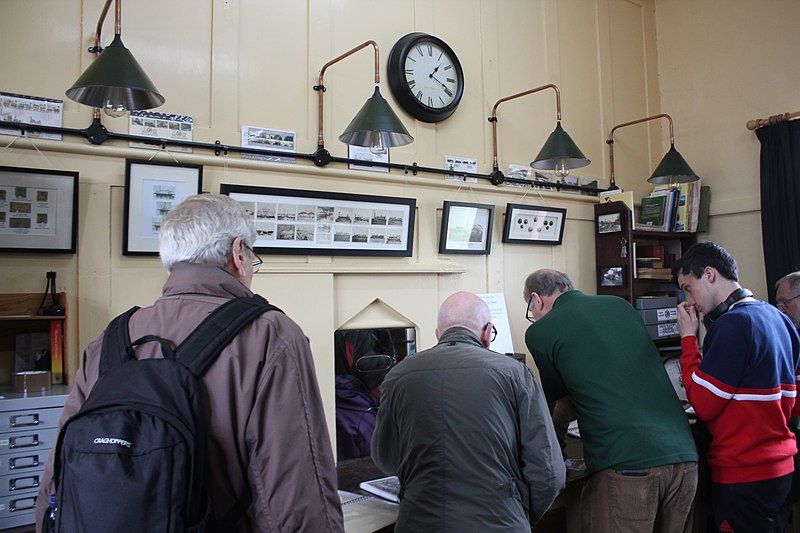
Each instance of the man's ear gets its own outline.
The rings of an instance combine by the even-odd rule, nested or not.
[[[241,237],[237,237],[232,241],[229,253],[228,262],[226,266],[226,270],[239,280],[243,279],[246,271],[245,269],[246,255],[244,242]]]

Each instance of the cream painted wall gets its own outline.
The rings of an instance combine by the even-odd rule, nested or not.
[[[578,173],[608,182],[605,138],[612,124],[660,112],[653,2],[649,0],[428,0],[362,1],[175,0],[160,3],[155,17],[150,2],[124,2],[121,37],[168,100],[160,111],[193,115],[195,141],[239,145],[242,124],[296,130],[298,152],[314,152],[317,132],[317,94],[311,88],[323,63],[370,38],[381,46],[382,94],[394,105],[385,77],[385,62],[393,42],[410,31],[425,31],[443,38],[457,51],[466,72],[466,94],[457,112],[446,121],[432,125],[416,121],[395,107],[416,142],[391,151],[392,161],[440,167],[446,154],[477,157],[480,173],[491,171],[491,128],[486,119],[498,98],[553,82],[561,89],[564,127],[593,163]],[[515,350],[523,353],[526,323],[521,293],[523,277],[539,267],[563,269],[586,292],[595,291],[593,197],[492,186],[486,179],[471,186],[445,181],[437,175],[350,171],[335,163],[321,169],[300,160],[294,165],[258,162],[197,150],[192,154],[173,154],[180,162],[204,164],[204,191],[215,192],[225,183],[410,197],[417,199],[417,223],[413,258],[378,258],[268,256],[252,287],[292,315],[311,339],[330,430],[333,434],[333,331],[377,299],[418,327],[418,348],[432,346],[438,304],[455,290],[505,293]],[[110,140],[96,147],[80,137],[68,136],[61,141],[21,140],[0,154],[0,165],[80,171],[78,254],[62,255],[0,254],[0,292],[36,292],[43,290],[46,270],[58,270],[58,288],[69,293],[68,349],[70,374],[74,376],[81,350],[116,314],[135,304],[144,305],[156,298],[166,277],[157,258],[121,256],[124,158],[172,159]],[[91,43],[103,0],[4,0],[0,28],[0,46],[16,52],[0,59],[0,91],[59,98],[93,59],[85,50]],[[555,125],[554,92],[546,91],[506,103],[498,109],[499,167],[529,163]],[[326,71],[324,130],[327,148],[336,156],[346,156],[346,147],[335,139],[372,91],[372,54],[363,50]],[[489,203],[497,206],[490,256],[438,255],[438,234],[443,200]],[[561,247],[501,244],[505,205],[509,202],[568,208],[564,241]],[[618,182],[636,191],[663,151],[660,125],[621,138],[617,158]],[[91,122],[91,110],[65,98],[64,127],[85,128]],[[109,131],[127,132],[126,120],[102,118]],[[109,43],[114,25],[105,23],[103,44]]]
[[[793,0],[769,0],[758,2],[743,0],[716,0],[700,2],[689,0],[656,0],[656,13],[662,109],[674,117],[676,147],[712,190],[710,232],[702,238],[719,242],[733,253],[739,264],[741,282],[763,299],[767,297],[761,234],[759,168],[760,146],[755,134],[745,128],[746,121],[783,113],[800,111],[800,71],[797,67],[796,53],[800,48],[800,34],[797,30],[797,22],[800,18],[800,3]]]

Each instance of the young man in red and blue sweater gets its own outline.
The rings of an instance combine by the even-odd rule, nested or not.
[[[794,455],[797,451],[795,439],[787,424],[789,418],[800,413],[800,405],[796,401],[800,339],[791,321],[774,307],[764,302],[755,300],[750,292],[739,285],[736,261],[723,247],[711,242],[702,242],[691,247],[672,269],[678,285],[685,292],[688,300],[678,306],[678,324],[683,352],[680,361],[684,386],[698,417],[706,423],[712,438],[707,457],[711,467],[713,515],[718,531],[728,533],[779,532],[778,511],[790,490]],[[696,334],[698,327],[697,311],[702,313],[707,330],[701,355]]]

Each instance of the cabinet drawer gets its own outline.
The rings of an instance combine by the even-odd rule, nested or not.
[[[0,412],[0,433],[14,432],[19,431],[25,431],[31,428],[53,428],[57,427],[62,407],[50,408],[26,409]]]
[[[50,449],[46,449],[30,450],[24,453],[19,453],[0,455],[0,476],[12,474],[16,474],[20,472],[42,471],[49,457]]]
[[[24,455],[37,450],[48,450],[54,446],[58,431],[56,428],[44,429],[30,429],[24,432],[8,433],[0,436],[0,455],[11,454]]]
[[[37,492],[42,478],[42,471],[31,471],[25,472],[21,471],[10,475],[0,476],[0,498],[8,496],[17,496],[31,492]]]
[[[33,524],[35,520],[35,506],[38,490],[32,491],[14,495],[0,496],[0,528],[6,528],[20,525]]]

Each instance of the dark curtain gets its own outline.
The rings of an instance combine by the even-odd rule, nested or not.
[[[770,301],[775,302],[775,282],[786,274],[800,269],[800,120],[794,120],[761,127],[755,131],[761,144],[760,169],[762,234],[766,278]]]

